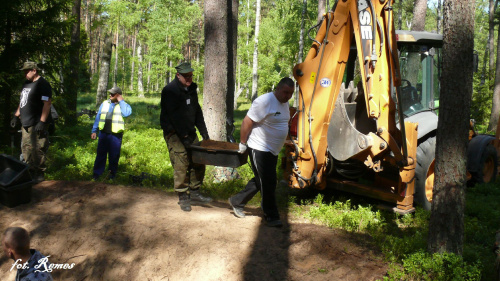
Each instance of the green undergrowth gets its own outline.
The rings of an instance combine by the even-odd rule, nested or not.
[[[173,192],[173,170],[169,157],[168,151],[159,122],[160,110],[160,94],[148,94],[144,99],[132,94],[124,96],[126,102],[130,104],[133,112],[131,116],[125,119],[126,132],[124,133],[117,177],[114,181],[108,183],[141,186]],[[95,117],[84,114],[78,117],[77,124],[67,126],[60,122],[56,124],[56,131],[51,137],[51,146],[49,152],[47,179],[79,181],[88,181],[92,179],[92,173],[97,147],[97,140],[92,140],[90,136]],[[204,187],[205,192],[216,199],[224,200],[241,190],[253,175],[249,165],[242,165],[233,172],[237,177],[233,180],[220,182],[215,176],[219,171],[214,166],[207,166]],[[95,94],[80,94],[78,100],[78,112],[84,110],[95,110]],[[235,137],[239,137],[239,126],[250,104],[242,102],[239,109],[235,111]],[[256,205],[260,202],[260,194],[249,203]]]
[[[277,186],[277,201],[284,214],[298,216],[314,223],[350,232],[353,238],[369,243],[378,248],[383,254],[391,266],[384,280],[493,280],[495,257],[491,249],[494,242],[495,231],[499,229],[500,205],[500,189],[498,184],[478,185],[467,190],[465,221],[465,236],[463,257],[447,254],[429,254],[426,250],[430,213],[419,208],[412,214],[401,216],[375,208],[377,202],[350,194],[327,191],[318,195],[318,191],[292,192],[284,183]],[[166,146],[159,123],[159,108],[160,98],[157,94],[139,98],[133,95],[124,98],[132,106],[133,114],[125,120],[126,126],[119,165],[119,173],[113,184],[133,185],[173,192],[173,171]],[[51,137],[51,146],[49,150],[47,179],[75,181],[91,181],[98,140],[91,140],[90,136],[94,118],[82,114],[75,125],[56,124],[56,131]],[[204,183],[204,192],[222,202],[243,188],[253,175],[249,164],[236,168],[237,177],[229,181],[219,181],[216,175],[222,172],[213,166],[208,166]],[[241,122],[251,104],[242,100],[234,114],[235,124],[234,136],[238,142]],[[78,110],[85,109],[93,110],[95,99],[93,94],[79,95]],[[259,206],[261,198],[259,193],[248,204],[255,207]],[[281,164],[278,164],[278,179],[282,178]]]
[[[431,213],[418,207],[415,213],[402,216],[375,208],[376,202],[347,195],[356,200],[346,199],[346,195],[339,193],[324,192],[314,197],[291,197],[289,210],[297,216],[305,217],[314,223],[325,225],[332,228],[343,229],[352,233],[353,237],[367,235],[372,238],[370,243],[380,249],[390,264],[390,268],[384,280],[493,280],[495,256],[491,249],[494,243],[495,233],[500,227],[499,221],[500,213],[500,188],[498,183],[477,185],[467,190],[465,217],[465,236],[463,256],[446,253],[433,255],[427,252],[428,224]]]

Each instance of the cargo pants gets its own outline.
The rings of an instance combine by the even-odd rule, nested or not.
[[[26,162],[29,166],[30,173],[34,176],[38,174],[43,174],[46,169],[46,156],[49,146],[48,135],[48,131],[40,132],[35,132],[35,125],[30,127],[24,127],[21,129],[22,133],[22,146],[21,148],[23,156]]]
[[[205,165],[193,163],[192,161],[190,152],[186,149],[177,135],[178,134],[172,133],[168,134],[164,132],[164,137],[169,151],[169,155],[174,171],[174,190],[177,192],[186,192],[189,190],[196,190],[201,187],[205,174]],[[193,143],[198,143],[198,138],[196,137]]]

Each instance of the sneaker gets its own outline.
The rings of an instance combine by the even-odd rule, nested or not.
[[[230,205],[233,209],[233,211],[236,217],[243,218],[245,217],[245,213],[243,212],[243,208],[234,207],[231,201],[231,198],[229,198],[228,201]]]
[[[271,227],[281,227],[283,226],[283,222],[282,224],[281,220],[277,219],[275,220],[270,220],[266,221],[266,226]]]
[[[180,206],[181,210],[187,212],[191,211],[191,205],[189,196],[190,195],[185,192],[180,192],[178,193],[179,197],[179,201],[178,203]]]
[[[198,189],[196,190],[191,190],[189,196],[190,194],[190,199],[193,201],[195,201],[203,203],[209,203],[213,201],[213,199],[207,196],[203,196]]]

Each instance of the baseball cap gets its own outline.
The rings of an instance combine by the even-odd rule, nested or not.
[[[194,70],[189,62],[184,62],[175,67],[178,73],[184,74],[186,73],[193,72]]]
[[[27,61],[26,63],[25,61],[21,69],[19,70],[25,70],[38,69],[36,63],[31,61]]]
[[[109,93],[113,94],[117,94],[117,93],[121,95],[122,95],[122,91],[119,87],[115,86],[108,90]]]

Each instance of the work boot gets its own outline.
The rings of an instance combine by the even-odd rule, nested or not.
[[[190,196],[191,200],[203,203],[209,203],[213,201],[213,199],[209,197],[205,196],[204,196],[200,193],[199,189],[195,190],[191,190],[190,192]]]
[[[185,192],[178,192],[179,198],[179,200],[178,204],[180,205],[181,209],[182,210],[187,212],[191,211],[191,205],[190,201],[189,194]]]

